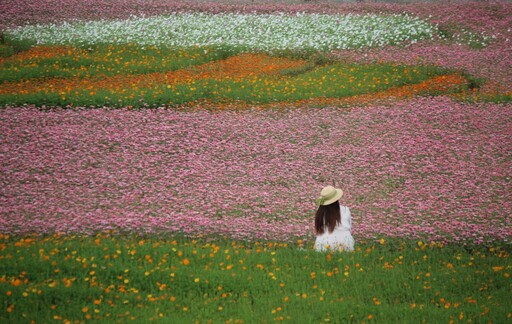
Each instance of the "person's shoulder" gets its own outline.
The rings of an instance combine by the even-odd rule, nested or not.
[[[340,211],[343,215],[344,214],[350,213],[350,209],[349,207],[344,205],[340,205]]]

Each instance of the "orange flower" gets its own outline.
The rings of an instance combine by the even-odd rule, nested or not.
[[[20,279],[17,278],[15,279],[11,282],[11,285],[16,287],[20,285],[22,282]]]

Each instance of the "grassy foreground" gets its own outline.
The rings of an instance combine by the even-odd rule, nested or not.
[[[105,233],[94,236],[49,236],[19,237],[4,235],[0,237],[0,290],[1,300],[0,319],[18,323],[65,322],[112,322],[161,320],[176,323],[209,322],[270,322],[281,321],[299,323],[340,322],[408,322],[412,323],[483,322],[504,323],[512,318],[509,292],[512,287],[510,253],[502,247],[480,247],[472,250],[452,245],[448,246],[438,243],[391,241],[359,242],[354,253],[315,253],[307,243],[241,242],[220,239],[215,241],[149,237],[125,236]]]

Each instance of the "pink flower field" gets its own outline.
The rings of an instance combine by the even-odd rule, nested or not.
[[[33,107],[8,107],[0,109],[0,233],[26,234],[33,233],[93,233],[109,230],[134,233],[179,234],[190,236],[225,236],[237,239],[290,241],[298,239],[313,240],[314,201],[323,186],[337,182],[346,191],[341,203],[351,207],[355,240],[371,240],[386,237],[433,240],[450,243],[477,244],[500,242],[512,244],[512,103],[464,103],[442,96],[400,100],[387,104],[348,108],[332,107],[324,108],[308,107],[283,109],[228,111],[152,109],[138,111],[127,109],[58,109],[40,110]],[[295,11],[338,13],[407,12],[445,25],[458,23],[493,37],[490,45],[480,49],[441,41],[425,41],[411,46],[340,52],[335,55],[346,60],[371,61],[423,62],[464,70],[476,77],[490,79],[486,86],[488,91],[512,91],[512,33],[511,29],[512,3],[440,4],[346,4],[320,3],[293,5],[213,4],[161,1],[48,0],[28,1],[5,0],[0,6],[1,27],[75,19],[107,19],[175,11],[198,10],[214,12],[238,11],[255,12]]]
[[[286,111],[208,112],[177,112],[169,110],[57,110],[45,112],[29,108],[9,108],[2,111],[1,122],[3,134],[1,141],[2,157],[1,232],[19,233],[76,232],[90,233],[114,228],[138,232],[181,232],[192,235],[212,234],[227,235],[240,239],[273,239],[310,238],[315,198],[322,186],[336,180],[346,190],[343,202],[353,208],[354,234],[357,238],[377,238],[384,235],[410,238],[423,237],[435,240],[479,243],[496,240],[510,241],[512,235],[510,175],[511,165],[512,132],[510,127],[511,105],[484,104],[466,105],[442,97],[398,102],[389,107],[377,106],[346,111],[338,109],[302,109]]]

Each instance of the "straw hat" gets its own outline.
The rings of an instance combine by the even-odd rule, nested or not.
[[[341,189],[337,189],[332,186],[327,186],[322,189],[321,194],[321,195],[316,201],[318,205],[323,205],[323,206],[331,204],[335,202],[341,198],[343,194],[343,192]]]

